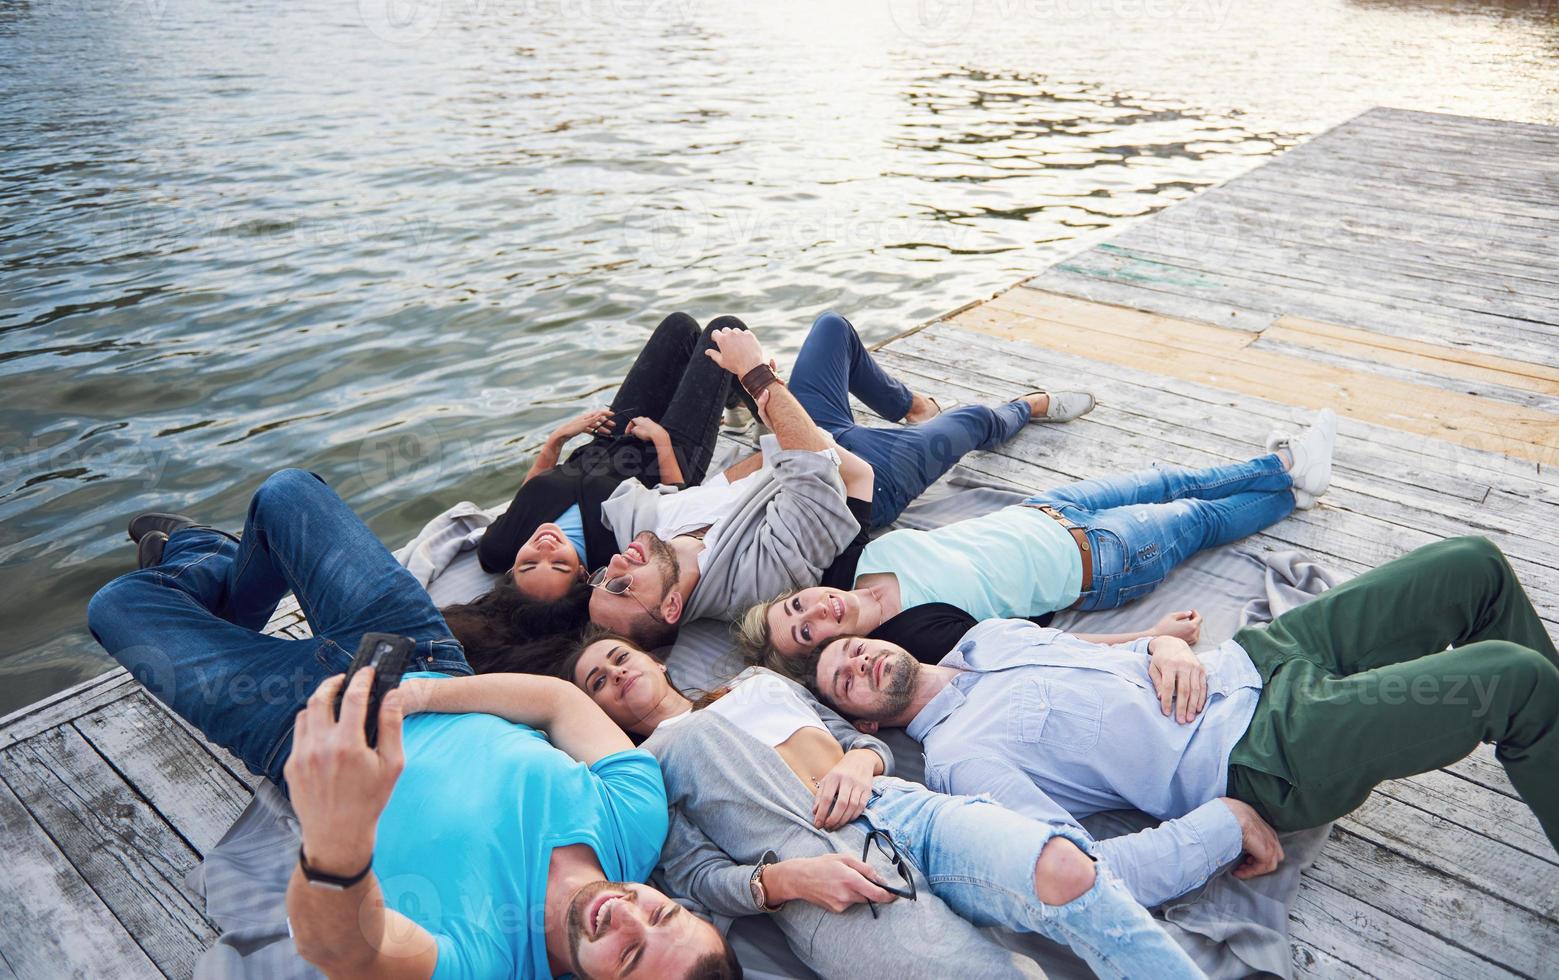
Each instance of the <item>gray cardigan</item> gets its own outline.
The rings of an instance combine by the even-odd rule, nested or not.
[[[831,833],[812,826],[813,795],[775,751],[712,711],[700,711],[683,722],[661,728],[642,744],[661,764],[670,803],[670,829],[657,874],[663,889],[699,912],[713,916],[723,932],[734,918],[758,913],[750,894],[749,879],[765,851],[773,849],[782,860],[838,853],[861,855],[866,836],[860,820]],[[1036,963],[1004,947],[951,910],[916,869],[917,900],[878,905],[878,918],[863,903],[837,914],[803,901],[792,901],[771,916],[800,960],[821,976],[943,977],[954,976],[1044,977]],[[882,860],[873,861],[885,881],[897,878]]]
[[[752,605],[770,600],[785,590],[818,585],[823,571],[859,532],[859,525],[847,506],[845,490],[832,453],[780,449],[772,434],[761,439],[767,467],[717,529],[703,559],[701,578],[688,597],[681,621],[687,623],[706,617],[735,621]],[[675,491],[668,487],[648,489],[635,480],[625,480],[602,505],[602,523],[614,533],[620,549],[627,546],[637,534],[656,527],[662,498]]]

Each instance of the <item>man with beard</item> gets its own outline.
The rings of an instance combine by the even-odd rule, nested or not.
[[[846,716],[902,727],[925,747],[927,784],[947,793],[984,793],[1025,815],[1066,821],[1104,810],[1135,808],[1167,822],[1154,829],[1102,842],[1101,849],[1139,900],[1151,906],[1197,886],[1244,847],[1247,856],[1235,876],[1266,873],[1282,858],[1268,824],[1284,832],[1319,826],[1355,810],[1379,783],[1447,766],[1489,741],[1518,792],[1533,810],[1551,842],[1559,842],[1559,652],[1503,554],[1485,538],[1463,537],[1426,546],[1336,588],[1260,627],[1244,628],[1215,651],[1198,657],[1182,640],[1161,636],[1115,647],[1096,644],[1021,620],[988,620],[973,628],[938,665],[921,664],[901,648],[877,639],[839,638],[825,646],[811,675],[821,696]]]
[[[337,716],[333,706],[353,650],[364,633],[395,633],[415,641],[406,676],[442,683],[471,671],[426,592],[320,478],[298,469],[269,477],[253,497],[241,539],[171,514],[142,514],[130,523],[142,568],[104,586],[88,605],[89,626],[100,643],[156,696],[257,773],[285,787],[298,814],[302,843],[286,895],[290,926],[299,954],[330,976],[368,978],[614,976],[735,977],[741,971],[718,933],[642,882],[655,866],[669,826],[661,771],[581,692],[559,679],[528,677],[523,714],[509,722],[484,714],[418,715],[397,689],[381,702],[375,747],[364,736],[372,670],[355,675]],[[260,632],[287,591],[295,593],[313,631],[309,639],[287,640]]]
[[[591,577],[590,617],[594,623],[630,638],[646,650],[670,644],[680,624],[706,617],[732,619],[752,604],[785,590],[811,585],[870,519],[874,472],[864,461],[833,444],[773,371],[757,338],[748,330],[714,330],[709,357],[739,379],[774,434],[763,437],[763,469],[717,491],[706,486],[677,492],[626,481],[601,505],[602,521],[615,534],[621,551]]]

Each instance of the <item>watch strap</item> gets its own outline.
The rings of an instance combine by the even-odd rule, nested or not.
[[[777,376],[772,368],[766,364],[760,364],[742,375],[740,379],[740,383],[744,390],[755,400],[759,394],[773,384],[778,383],[783,385],[783,381]]]
[[[299,867],[306,880],[312,884],[340,890],[351,888],[362,881],[372,870],[373,864],[372,857],[364,868],[354,875],[346,877],[332,875],[310,867],[301,842],[298,854]]]
[[[783,907],[783,903],[776,905],[770,905],[762,880],[762,875],[765,868],[778,862],[778,855],[771,849],[765,852],[759,859],[750,880],[750,885],[755,905],[759,911],[766,913],[778,912]]]

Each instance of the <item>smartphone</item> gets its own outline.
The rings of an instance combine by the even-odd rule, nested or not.
[[[334,717],[339,720],[342,700],[357,671],[366,666],[374,667],[374,676],[370,690],[365,723],[365,736],[369,747],[376,747],[379,713],[384,697],[399,685],[416,643],[412,638],[386,633],[368,633],[363,635],[348,669],[343,683],[334,700]]]

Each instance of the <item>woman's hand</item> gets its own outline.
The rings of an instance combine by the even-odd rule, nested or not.
[[[644,442],[657,442],[665,437],[669,442],[669,437],[665,429],[657,422],[646,416],[632,418],[625,430],[625,435],[632,436]]]
[[[1207,696],[1206,669],[1187,643],[1174,636],[1156,636],[1149,644],[1150,658],[1149,673],[1165,716],[1173,715],[1180,724],[1188,723],[1198,716],[1205,706]]]
[[[866,749],[849,751],[818,783],[813,815],[814,825],[826,830],[834,830],[859,817],[864,811],[870,798],[872,780],[881,761],[875,752]]]
[[[1192,647],[1199,641],[1203,618],[1194,610],[1172,612],[1166,615],[1151,628],[1149,636],[1168,635],[1179,639]]]
[[[850,906],[869,901],[880,904],[893,901],[896,896],[882,887],[874,870],[864,862],[844,854],[833,853],[809,858],[788,859],[769,866],[764,870],[763,881],[766,897],[771,906],[798,899],[836,913],[845,912]]]
[[[577,435],[588,433],[592,435],[610,435],[614,424],[611,409],[591,409],[561,423],[552,433],[552,438],[559,441],[564,441]]]

